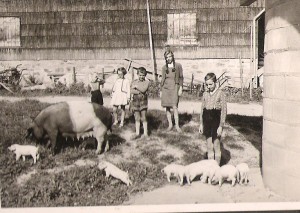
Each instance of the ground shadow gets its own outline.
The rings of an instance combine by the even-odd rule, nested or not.
[[[82,138],[76,139],[78,138],[72,138],[68,137],[66,138],[59,136],[58,139],[57,146],[56,148],[57,152],[60,152],[66,148],[69,147],[77,148],[82,149],[82,148],[87,149],[92,149],[96,150],[97,148],[97,140],[93,137],[89,137],[84,139]],[[126,142],[126,140],[118,135],[116,134],[111,134],[106,136],[106,139],[102,145],[102,149],[100,150],[104,151],[107,140],[109,141],[109,145],[110,149],[125,142]]]
[[[262,167],[262,142],[263,122],[263,117],[261,116],[250,116],[232,115],[228,115],[226,119],[226,122],[230,124],[233,127],[240,133],[249,141],[250,141],[253,146],[259,151],[259,166]]]
[[[231,157],[230,151],[224,148],[223,143],[220,143],[221,152],[221,156],[220,165],[221,166],[225,165],[230,161]]]
[[[150,134],[152,133],[150,132],[160,129],[165,129],[168,127],[168,123],[165,111],[157,110],[151,110],[147,112],[148,132]],[[179,125],[182,126],[190,122],[191,121],[193,116],[190,114],[186,113],[182,113],[180,114],[179,115]],[[135,122],[134,114],[132,113],[130,113],[128,118],[126,120],[125,118],[125,123],[130,123],[134,124]],[[172,114],[172,120],[174,126],[175,124],[173,113]],[[141,127],[142,129],[142,124]]]

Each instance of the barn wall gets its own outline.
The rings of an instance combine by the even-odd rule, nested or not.
[[[21,47],[17,49],[0,49],[1,60],[62,59],[119,59],[124,56],[134,59],[150,59],[146,7],[145,0],[115,0],[111,1],[105,0],[88,0],[84,1],[66,0],[28,0],[24,1],[14,0],[0,0],[0,16],[16,16],[21,18]],[[153,40],[157,58],[161,53],[167,40],[167,14],[179,12],[197,12],[197,22],[198,40],[197,45],[173,47],[178,52],[177,57],[184,59],[197,58],[237,58],[240,51],[243,58],[249,58],[250,42],[250,28],[251,20],[264,6],[263,0],[257,2],[249,7],[239,7],[239,0],[195,0],[191,1],[173,0],[162,1],[158,0],[150,0],[152,23]]]

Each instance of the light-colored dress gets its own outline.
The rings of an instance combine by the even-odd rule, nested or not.
[[[123,79],[118,78],[115,83],[112,89],[112,94],[111,105],[114,106],[127,105],[130,98],[130,84],[129,80],[125,78]]]
[[[171,107],[178,106],[179,99],[178,92],[180,86],[183,86],[183,73],[181,64],[177,63],[175,63],[175,71],[170,63],[168,69],[165,64],[162,69],[162,73],[161,90],[162,91],[161,102],[162,107]]]

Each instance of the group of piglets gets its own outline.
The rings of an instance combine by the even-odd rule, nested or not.
[[[196,162],[190,164],[185,166],[173,163],[166,166],[161,171],[167,175],[168,182],[170,182],[170,178],[172,175],[176,177],[180,185],[183,185],[184,177],[186,177],[186,182],[190,185],[193,180],[198,176],[201,177],[201,182],[205,183],[214,184],[218,183],[220,187],[224,181],[231,181],[233,187],[237,181],[239,184],[248,183],[248,178],[249,168],[246,163],[242,163],[235,166],[227,164],[220,167],[216,161],[211,159],[206,159],[208,160],[203,160]]]

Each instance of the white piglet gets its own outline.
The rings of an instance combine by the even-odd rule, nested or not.
[[[183,185],[183,181],[185,174],[185,167],[183,165],[173,164],[175,163],[171,164],[170,164],[165,167],[160,171],[164,173],[167,175],[167,179],[169,183],[170,182],[170,178],[173,174],[176,178],[177,176],[178,183],[180,183],[180,185]]]
[[[245,163],[241,163],[236,166],[236,167],[239,172],[240,176],[240,179],[239,183],[242,184],[243,184],[243,180],[246,185],[248,182],[248,178],[249,168],[247,164]]]
[[[208,166],[206,167],[201,178],[202,182],[205,183],[206,183],[206,180],[208,180],[208,183],[211,184],[212,179],[215,175],[216,171],[221,167],[218,165],[212,164],[214,165]]]
[[[232,181],[232,186],[234,186],[237,180],[238,183],[239,181],[239,173],[236,167],[232,165],[223,165],[223,166],[216,170],[215,175],[212,180],[212,182],[218,182],[220,187],[222,185],[223,181]]]
[[[16,154],[16,160],[17,162],[22,155],[23,161],[25,161],[25,156],[32,156],[32,157],[34,161],[34,165],[39,158],[39,156],[38,147],[31,145],[24,145],[14,144],[9,147],[8,148],[8,149]]]
[[[132,185],[132,183],[129,178],[128,172],[123,171],[114,165],[106,161],[100,161],[98,165],[98,167],[101,171],[102,170],[104,169],[106,174],[106,178],[110,177],[108,176],[113,176],[113,177],[118,179],[125,183],[127,186]]]
[[[188,184],[192,184],[191,183],[194,179],[196,176],[200,176],[204,174],[204,172],[208,169],[205,169],[211,166],[218,165],[217,161],[210,159],[208,160],[203,160],[193,163],[190,164],[186,166],[185,173]],[[204,182],[203,178],[202,181]]]

